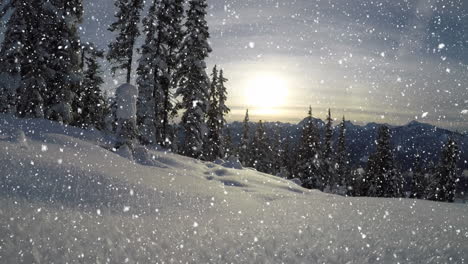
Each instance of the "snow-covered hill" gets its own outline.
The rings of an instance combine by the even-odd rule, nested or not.
[[[6,116],[0,117],[0,263],[236,263],[466,263],[468,259],[468,206],[464,204],[452,204],[406,199],[346,198],[303,189],[291,182],[247,169],[239,169],[234,162],[216,164],[203,162],[160,151],[138,148],[134,162],[111,151],[111,138],[96,132],[64,127],[56,123],[43,120],[20,120]]]

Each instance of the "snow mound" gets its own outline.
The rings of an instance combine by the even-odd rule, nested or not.
[[[233,156],[230,156],[227,161],[225,161],[221,159],[216,159],[213,163],[227,168],[238,169],[242,169],[243,167],[241,163],[237,157]]]
[[[18,146],[25,148],[29,147],[28,146],[27,140],[24,131],[20,129],[16,129],[10,136],[11,142],[16,143],[17,143]]]
[[[247,169],[227,167],[225,163],[237,161],[225,161],[218,164],[203,162],[163,151],[149,150],[135,145],[133,152],[134,162],[111,151],[105,135],[64,126],[44,120],[22,120],[0,115],[1,131],[0,150],[0,263],[154,263],[158,262],[191,263],[462,263],[468,259],[468,206],[407,199],[348,198],[304,189],[288,180]],[[28,148],[16,147],[22,142],[7,139],[17,129],[21,129],[27,138]]]
[[[129,146],[125,144],[126,145],[123,145],[117,149],[116,153],[122,157],[133,161],[133,153]]]

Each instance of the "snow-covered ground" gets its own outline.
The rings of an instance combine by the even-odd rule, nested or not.
[[[0,263],[245,263],[466,263],[468,259],[468,206],[464,204],[452,204],[406,199],[347,198],[304,189],[288,181],[248,169],[229,168],[233,163],[219,164],[207,163],[163,152],[138,148],[134,162],[111,151],[111,142],[98,132],[86,131],[43,120],[20,120],[6,116],[0,117]]]

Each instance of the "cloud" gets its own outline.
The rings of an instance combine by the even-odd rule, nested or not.
[[[239,80],[252,77],[256,70],[267,68],[281,69],[280,74],[293,82],[291,105],[302,107],[312,103],[324,109],[329,106],[344,109],[360,108],[362,121],[375,119],[373,109],[379,109],[388,116],[393,115],[392,122],[401,123],[427,112],[434,112],[425,119],[434,123],[444,119],[452,121],[444,123],[465,126],[458,111],[453,111],[455,106],[464,103],[459,99],[467,96],[468,68],[463,58],[451,56],[446,50],[437,49],[439,43],[433,41],[433,35],[441,35],[441,28],[428,33],[433,24],[460,13],[466,17],[459,9],[461,3],[444,4],[438,1],[394,1],[372,2],[363,0],[353,1],[353,6],[346,1],[305,1],[279,1],[279,7],[273,4],[265,5],[266,1],[257,1],[262,13],[263,21],[252,12],[252,8],[233,7],[241,19],[227,15],[223,21],[222,14],[214,15],[220,23],[214,23],[213,45],[215,52],[211,61],[225,65],[227,74],[232,76],[230,85],[233,91],[242,87]],[[453,49],[455,43],[467,41],[456,34],[444,40]],[[242,97],[234,97],[231,104],[242,105]],[[249,42],[255,42],[255,49],[246,48]]]

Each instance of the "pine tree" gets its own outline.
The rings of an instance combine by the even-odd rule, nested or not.
[[[204,148],[204,156],[205,160],[212,161],[223,156],[222,152],[222,148],[221,135],[222,131],[221,122],[219,114],[220,111],[219,106],[220,106],[218,94],[218,71],[215,65],[211,74],[212,78],[210,88],[209,104],[209,108],[207,114],[207,127],[208,131],[203,148]]]
[[[431,198],[434,200],[443,201],[454,202],[455,199],[456,187],[458,181],[457,168],[457,164],[459,157],[460,153],[459,148],[456,142],[450,137],[443,148],[440,161],[436,171],[436,177],[434,180],[437,184],[437,188],[433,191],[435,194],[435,199]]]
[[[258,171],[266,173],[270,173],[271,169],[271,155],[269,155],[271,152],[267,137],[262,121],[260,120],[258,124],[257,123],[257,127],[252,143],[252,151],[253,167]]]
[[[252,164],[252,159],[251,155],[250,146],[251,141],[250,137],[249,118],[249,113],[247,108],[243,124],[243,129],[241,141],[239,147],[238,154],[239,152],[239,158],[241,162],[244,167],[251,167],[253,163]]]
[[[47,88],[48,92],[44,94],[45,113],[47,118],[69,124],[73,121],[74,114],[72,106],[77,98],[77,94],[82,83],[83,77],[81,70],[80,63],[81,45],[77,30],[78,26],[82,19],[83,11],[82,0],[55,0],[57,1],[43,3],[43,9],[39,16],[43,19],[43,24],[44,48],[48,54],[48,62],[49,68],[53,70],[53,74],[48,73],[46,76],[47,80]]]
[[[42,4],[37,0],[31,3],[27,1],[18,0],[9,2],[5,8],[14,10],[13,11],[8,21],[4,39],[0,52],[0,94],[1,112],[11,113],[15,112],[22,117],[44,117],[44,107],[42,94],[46,86],[44,77],[47,69],[45,62],[45,55],[44,46],[40,42],[37,36],[41,36],[42,22],[40,15]],[[31,6],[38,5],[34,8]]]
[[[163,100],[162,123],[159,135],[161,139],[164,139],[163,146],[168,147],[170,146],[165,139],[172,136],[176,128],[172,125],[170,123],[173,117],[177,115],[177,110],[174,97],[173,95],[178,86],[178,78],[179,68],[182,63],[183,56],[180,56],[182,47],[181,44],[184,38],[183,21],[185,17],[184,10],[184,0],[168,0],[165,5],[169,6],[168,11],[170,19],[169,27],[167,36],[165,38],[167,42],[167,63],[168,67],[165,75],[168,76],[167,81],[163,83]]]
[[[6,25],[6,31],[4,35],[4,40],[0,48],[0,113],[16,113],[16,95],[17,91],[21,85],[22,76],[21,71],[22,62],[25,58],[26,52],[25,48],[28,42],[27,37],[31,35],[28,31],[32,25],[28,25],[28,20],[31,16],[29,7],[22,1],[10,1],[5,7],[5,10],[0,18],[3,18],[4,13],[10,9],[14,9]]]
[[[207,124],[208,132],[204,146],[205,159],[211,161],[217,158],[222,158],[224,155],[225,148],[223,144],[223,130],[226,123],[225,116],[230,110],[225,104],[227,97],[227,91],[224,83],[228,80],[223,76],[223,72],[221,69],[218,74],[217,66],[215,66],[212,73],[212,79],[210,87],[209,106],[207,114]]]
[[[219,75],[217,84],[216,89],[216,93],[218,100],[218,117],[220,129],[224,128],[227,122],[226,121],[225,117],[230,111],[226,104],[227,96],[227,87],[226,89],[225,84],[228,80],[228,79],[224,77],[224,72],[222,68],[219,72]]]
[[[271,155],[269,155],[271,158],[271,169],[269,173],[273,175],[278,175],[281,171],[284,152],[283,145],[283,141],[281,138],[280,127],[279,129],[278,124],[274,124],[277,126],[273,129],[273,135],[270,146],[271,151]]]
[[[101,68],[98,62],[98,58],[103,58],[103,52],[98,50],[92,50],[89,55],[83,57],[87,68],[84,71],[84,79],[82,89],[77,100],[79,109],[77,110],[79,118],[79,125],[86,127],[94,127],[102,131],[105,127],[105,119],[109,112],[109,110],[106,99],[103,95],[100,88],[104,82],[101,76],[102,74]]]
[[[383,125],[378,129],[377,144],[377,151],[369,157],[367,172],[367,177],[369,180],[369,185],[368,196],[381,197],[401,197],[403,194],[403,179],[401,173],[396,169],[390,141],[390,130],[387,126]]]
[[[226,141],[224,133],[227,122],[225,117],[230,111],[226,104],[227,96],[227,89],[225,85],[228,79],[224,77],[224,72],[222,68],[219,73],[218,80],[216,87],[216,93],[218,104],[217,109],[218,133],[221,139],[220,152],[221,157],[226,156],[226,152],[228,147],[230,147],[232,153],[232,141],[230,138]],[[228,129],[227,132],[231,132]],[[225,136],[230,136],[229,134]]]
[[[328,109],[328,115],[326,119],[323,152],[323,160],[324,180],[325,188],[332,192],[334,192],[338,185],[336,172],[335,171],[335,167],[332,144],[333,132],[333,120],[331,116],[331,111],[332,110]]]
[[[323,155],[325,159],[331,159],[333,153],[332,142],[333,133],[333,129],[332,124],[333,126],[333,120],[331,116],[331,109],[328,109],[328,114],[326,119],[324,143],[325,143],[324,146]]]
[[[309,110],[308,117],[303,127],[301,139],[298,152],[297,160],[297,164],[296,168],[298,172],[296,173],[299,177],[302,183],[305,188],[316,188],[323,189],[324,186],[323,173],[321,170],[320,149],[319,143],[320,141],[320,136],[318,130],[313,122],[312,113],[312,109],[310,106]]]
[[[169,1],[171,0],[154,0],[151,6],[147,17],[143,20],[144,30],[146,37],[145,42],[142,47],[142,56],[139,61],[137,82],[139,86],[138,113],[138,121],[142,142],[146,144],[151,144],[155,142],[160,145],[165,147],[169,147],[168,143],[171,137],[170,132],[170,120],[171,116],[174,112],[174,107],[172,103],[172,90],[176,82],[175,75],[178,63],[178,58],[177,54],[182,37],[183,0]]]
[[[292,137],[288,136],[282,140],[281,149],[282,149],[281,156],[281,172],[280,172],[283,177],[290,179],[290,178],[294,178],[294,173],[295,169],[296,161],[294,153],[296,152],[291,143],[291,138]]]
[[[425,199],[426,197],[426,192],[428,188],[428,184],[429,184],[426,178],[426,170],[423,168],[422,163],[422,159],[421,157],[418,153],[416,156],[416,160],[414,164],[414,168],[412,170],[411,192],[411,197],[413,197],[419,199]]]
[[[345,188],[348,190],[351,185],[351,183],[348,178],[350,177],[349,172],[350,174],[349,167],[349,162],[346,144],[346,123],[344,115],[339,128],[339,133],[337,145],[336,156],[336,175],[337,177],[336,184]]]
[[[140,19],[140,13],[143,8],[143,0],[116,0],[115,5],[118,10],[115,16],[118,20],[109,27],[109,31],[118,33],[115,41],[110,43],[107,59],[115,65],[111,68],[114,74],[116,70],[121,69],[126,70],[126,82],[130,84],[131,78],[133,57],[134,53],[134,47],[137,39],[140,34],[138,26]]]
[[[2,72],[7,73],[1,78],[9,82],[7,92],[5,92],[5,85],[0,84],[0,93],[4,95],[0,99],[6,101],[5,105],[11,104],[11,101],[16,101],[16,113],[22,117],[43,117],[68,123],[72,121],[73,116],[71,105],[82,80],[79,61],[80,42],[77,33],[77,25],[81,20],[83,10],[81,0],[70,1],[60,0],[46,2],[39,0],[26,1],[18,0],[13,2],[14,10],[9,21],[7,32],[7,39],[2,45],[1,58],[7,62],[3,66]],[[11,106],[2,111],[11,111]],[[16,93],[15,99],[11,99],[11,95]]]
[[[223,138],[224,156],[223,158],[227,160],[228,159],[232,156],[234,156],[238,153],[236,153],[232,139],[231,130],[228,126],[224,129]]]
[[[144,144],[152,144],[156,142],[156,120],[155,116],[156,100],[161,98],[161,95],[155,90],[159,87],[158,68],[156,57],[160,55],[158,42],[161,40],[157,39],[156,40],[157,6],[158,1],[153,1],[147,16],[143,20],[143,30],[146,36],[145,41],[141,48],[141,53],[142,53],[137,70],[137,81],[139,93],[137,103],[137,122],[140,135],[140,142]]]
[[[187,12],[187,18],[185,23],[186,33],[184,40],[182,41],[179,60],[180,62],[180,67],[178,71],[178,88],[175,95],[182,97],[182,101],[179,103],[177,109],[185,109],[181,121],[184,133],[184,143],[182,153],[190,157],[199,158],[202,154],[202,148],[204,132],[204,121],[208,107],[209,89],[209,79],[206,73],[206,65],[205,60],[211,51],[208,41],[209,35],[207,23],[205,18],[207,5],[205,0],[191,0],[189,3],[189,8]]]

